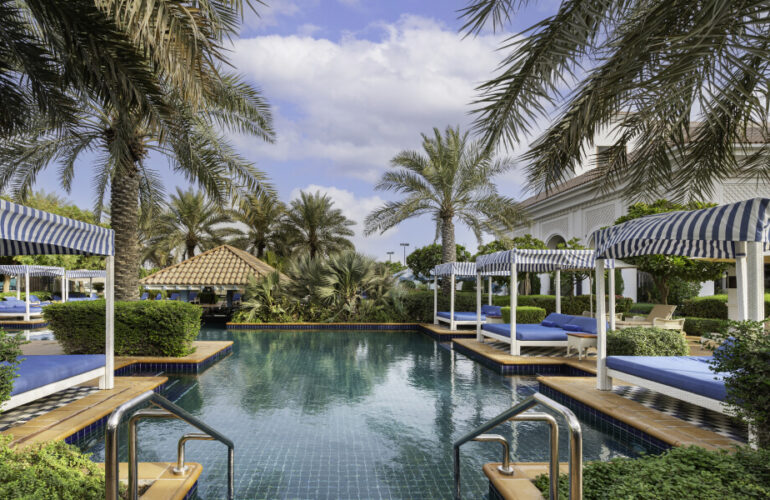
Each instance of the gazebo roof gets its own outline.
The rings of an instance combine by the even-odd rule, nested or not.
[[[245,286],[248,282],[250,276],[260,277],[272,273],[275,269],[249,253],[228,245],[221,245],[184,261],[160,270],[141,279],[140,284],[154,286]],[[288,279],[282,274],[283,279]]]

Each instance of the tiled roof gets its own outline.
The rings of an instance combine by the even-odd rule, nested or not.
[[[184,285],[203,286],[246,285],[252,275],[258,277],[274,272],[275,269],[254,256],[244,251],[228,245],[222,245],[195,256],[180,263],[168,267],[141,279],[140,283],[144,285],[156,285],[177,286]]]

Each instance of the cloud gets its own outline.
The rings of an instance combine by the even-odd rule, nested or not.
[[[443,128],[449,125],[468,126],[471,120],[469,103],[476,97],[475,86],[491,77],[499,61],[498,45],[500,37],[486,36],[462,39],[458,33],[431,19],[408,15],[393,23],[377,23],[358,33],[347,33],[337,41],[313,37],[313,29],[289,36],[270,35],[239,39],[235,44],[232,61],[237,69],[257,82],[274,106],[278,136],[278,144],[239,144],[259,156],[279,160],[323,160],[332,165],[330,174],[347,176],[372,182],[377,179],[393,156],[403,149],[420,148],[420,133],[429,133],[433,127]]]

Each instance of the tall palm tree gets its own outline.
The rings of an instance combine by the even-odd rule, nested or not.
[[[455,230],[455,221],[458,220],[470,228],[480,242],[484,232],[490,232],[500,236],[523,218],[523,213],[513,199],[498,193],[494,178],[512,168],[512,163],[507,159],[496,159],[494,153],[483,148],[480,143],[468,140],[468,133],[462,134],[458,128],[448,127],[443,134],[435,127],[433,137],[422,134],[424,155],[416,151],[402,151],[390,161],[394,170],[387,171],[376,186],[377,190],[392,191],[405,194],[405,198],[400,201],[389,201],[368,215],[365,222],[365,234],[382,233],[408,219],[428,214],[436,223],[436,239],[441,238],[442,246],[442,262],[456,261]]]
[[[311,259],[321,256],[325,256],[345,250],[354,248],[353,243],[347,238],[355,234],[350,228],[355,222],[345,217],[340,209],[334,208],[334,203],[328,195],[317,192],[313,194],[302,191],[299,198],[291,201],[290,206],[282,221],[284,236],[294,252],[307,253]]]
[[[477,123],[490,147],[499,142],[511,147],[520,141],[539,118],[547,118],[556,107],[560,113],[525,155],[530,187],[544,191],[572,175],[595,134],[613,122],[616,142],[600,154],[597,164],[601,187],[606,189],[626,180],[630,196],[658,196],[651,186],[672,190],[680,198],[708,199],[714,186],[730,176],[749,175],[763,181],[770,178],[769,111],[766,97],[770,82],[769,34],[766,2],[751,0],[641,0],[591,1],[563,0],[557,12],[512,38],[499,75],[481,86]],[[489,23],[501,30],[527,2],[508,0],[473,0],[465,10],[465,30],[476,34]],[[560,90],[565,87],[572,89],[565,97]]]
[[[244,198],[233,213],[233,219],[247,226],[245,230],[229,241],[229,244],[236,246],[250,252],[261,259],[265,256],[265,251],[269,249],[276,249],[279,245],[279,237],[282,219],[287,207],[273,194],[253,194]]]
[[[185,258],[190,258],[195,255],[196,249],[207,250],[223,243],[226,237],[234,233],[235,229],[229,226],[233,222],[227,212],[206,197],[201,191],[177,189],[176,195],[172,195],[167,209],[156,221],[158,239],[157,243],[168,248],[181,250]]]

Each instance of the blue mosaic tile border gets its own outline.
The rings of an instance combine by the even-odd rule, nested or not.
[[[163,372],[167,374],[197,374],[201,373],[218,361],[227,356],[232,352],[232,345],[231,345],[198,363],[158,363],[136,362],[116,370],[115,376],[128,376],[142,372]]]
[[[497,362],[478,353],[460,344],[454,343],[452,348],[458,352],[503,375],[549,375],[572,376],[594,376],[593,374],[566,364],[540,364],[536,363],[528,364],[520,364],[508,365]]]
[[[449,333],[439,333],[432,330],[431,329],[421,325],[416,325],[416,329],[421,333],[425,334],[439,342],[448,342],[454,339],[461,338],[476,338],[476,333],[472,331],[471,332],[463,331],[456,331]]]
[[[186,494],[183,499],[184,500],[191,500],[196,497],[198,486],[198,481],[197,479],[191,488]]]
[[[493,481],[489,481],[489,500],[505,500],[501,493],[499,492],[492,482]]]
[[[41,322],[33,323],[0,322],[0,328],[12,330],[32,330],[46,328],[49,324],[46,320]]]
[[[598,410],[575,399],[539,381],[539,392],[573,410],[581,421],[597,427],[603,432],[624,443],[630,445],[637,444],[654,453],[661,453],[671,448],[671,445],[663,441]]]
[[[301,323],[293,324],[257,324],[235,323],[227,323],[225,327],[229,330],[383,330],[404,331],[417,330],[420,326],[417,324],[408,323],[398,324],[367,324],[345,323],[319,323],[305,324]]]

